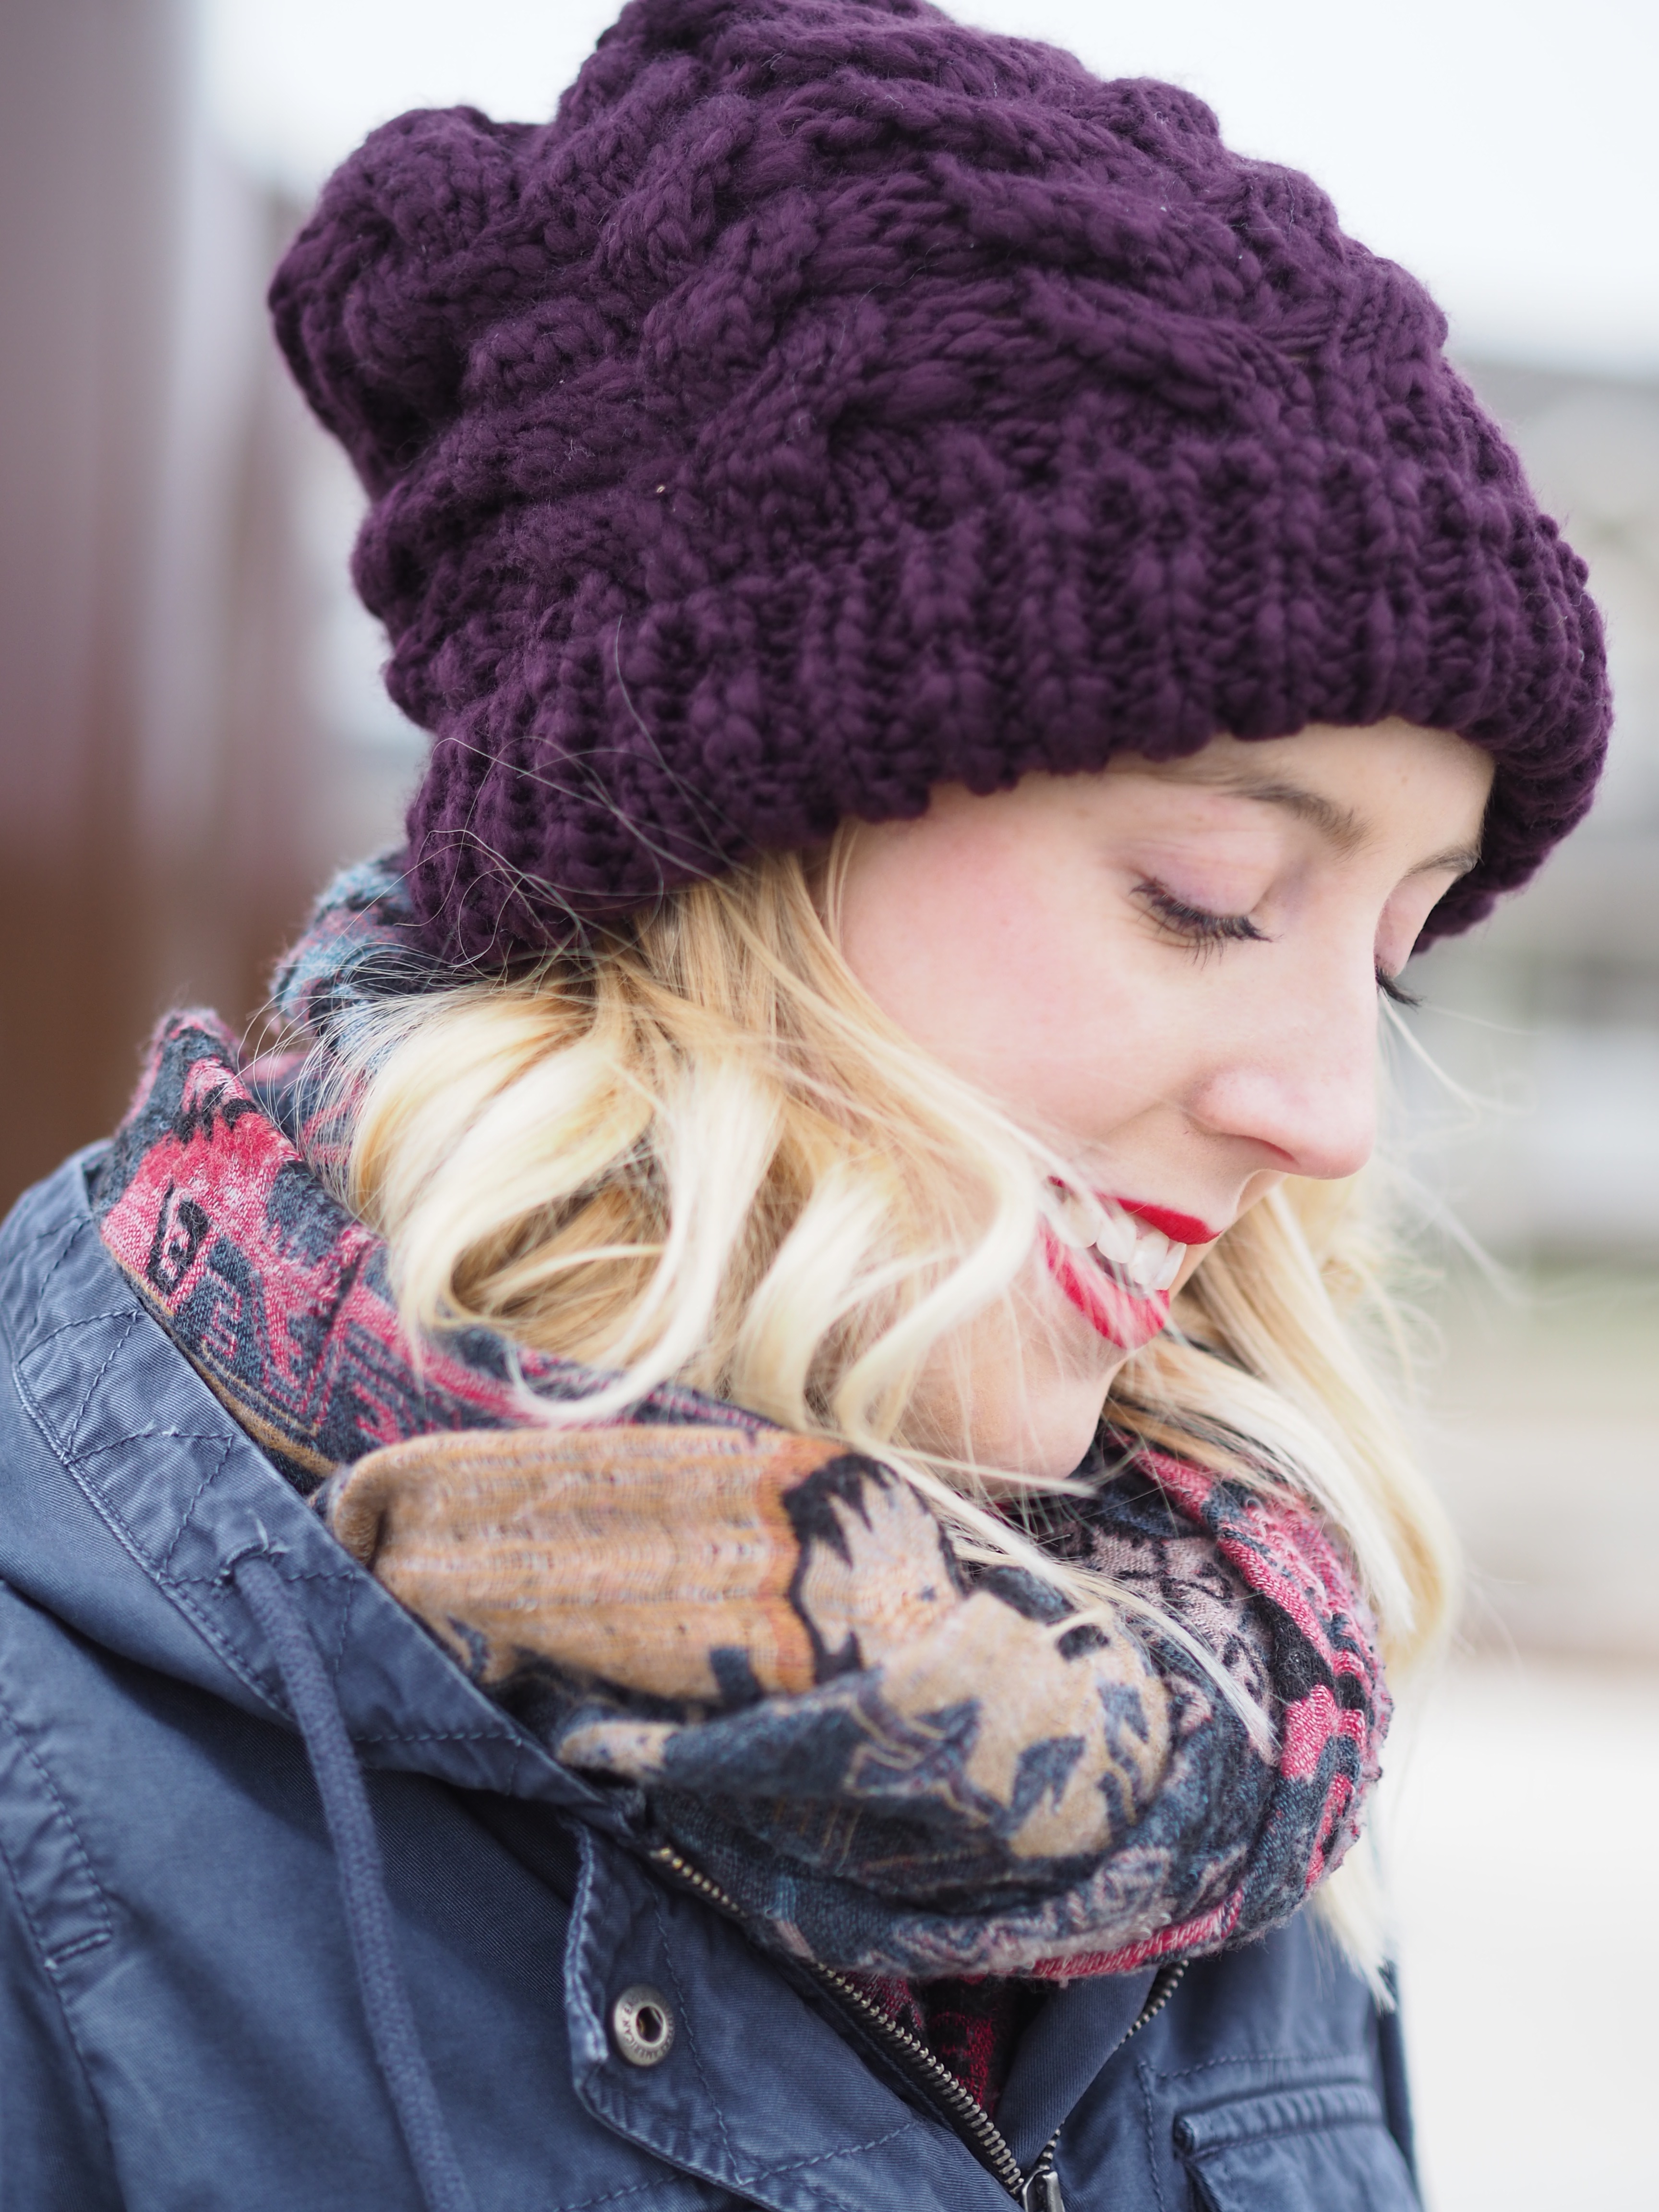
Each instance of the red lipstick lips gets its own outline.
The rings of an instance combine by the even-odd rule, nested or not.
[[[1211,1228],[1202,1219],[1170,1209],[1120,1198],[1115,1201],[1121,1210],[1165,1236],[1173,1243],[1190,1246],[1213,1242],[1222,1232]]]
[[[1067,1249],[1044,1223],[1042,1234],[1044,1261],[1064,1296],[1102,1337],[1127,1352],[1138,1350],[1161,1332],[1168,1318],[1170,1299],[1167,1290],[1143,1297],[1133,1293],[1094,1262]]]

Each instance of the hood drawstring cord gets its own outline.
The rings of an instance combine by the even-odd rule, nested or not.
[[[428,2212],[472,2212],[472,2199],[457,2161],[418,2037],[412,2007],[396,1955],[380,1849],[359,1765],[321,1658],[298,1607],[269,1553],[246,1554],[233,1569],[234,1577],[269,1642],[295,1722],[303,1739],[332,1844],[361,1996],[372,2044]]]

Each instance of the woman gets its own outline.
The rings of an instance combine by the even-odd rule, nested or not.
[[[1231,155],[1196,101],[889,0],[635,0],[546,127],[418,113],[379,131],[334,179],[273,289],[281,342],[371,495],[356,574],[391,637],[393,693],[435,736],[402,854],[343,878],[278,979],[290,1046],[249,1064],[211,1016],[165,1023],[128,1121],[24,1201],[6,1229],[0,1834],[7,1925],[1,2150],[7,2201],[39,2206],[915,2206],[1396,2208],[1416,2203],[1384,1928],[1358,1842],[1398,1675],[1433,1651],[1452,1601],[1449,1542],[1362,1351],[1382,1306],[1356,1181],[1371,1148],[1378,1009],[1414,947],[1481,917],[1584,811],[1608,720],[1599,629],[1575,560],[1440,349],[1444,325],[1413,281],[1346,238],[1306,180]]]

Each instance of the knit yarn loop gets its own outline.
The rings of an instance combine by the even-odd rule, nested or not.
[[[392,696],[436,740],[408,821],[415,895],[428,943],[445,958],[492,963],[554,948],[758,849],[806,847],[842,819],[915,817],[941,781],[990,792],[1030,772],[1097,770],[1115,750],[1172,757],[1224,731],[1247,739],[1399,717],[1463,734],[1498,763],[1482,862],[1436,909],[1427,935],[1463,928],[1527,876],[1588,806],[1610,719],[1600,625],[1578,561],[1536,506],[1515,455],[1443,356],[1444,319],[1414,279],[1342,234],[1328,200],[1303,176],[1231,153],[1201,102],[1155,82],[1100,82],[1058,51],[964,27],[917,0],[634,0],[546,125],[499,124],[471,109],[412,112],[376,131],[334,177],[272,288],[279,337],[314,410],[346,445],[371,497],[355,574],[390,637]]]

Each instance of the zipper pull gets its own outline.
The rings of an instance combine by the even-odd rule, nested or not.
[[[1033,2172],[1024,2185],[1021,2199],[1023,2212],[1066,2212],[1058,2174],[1046,2158]]]

